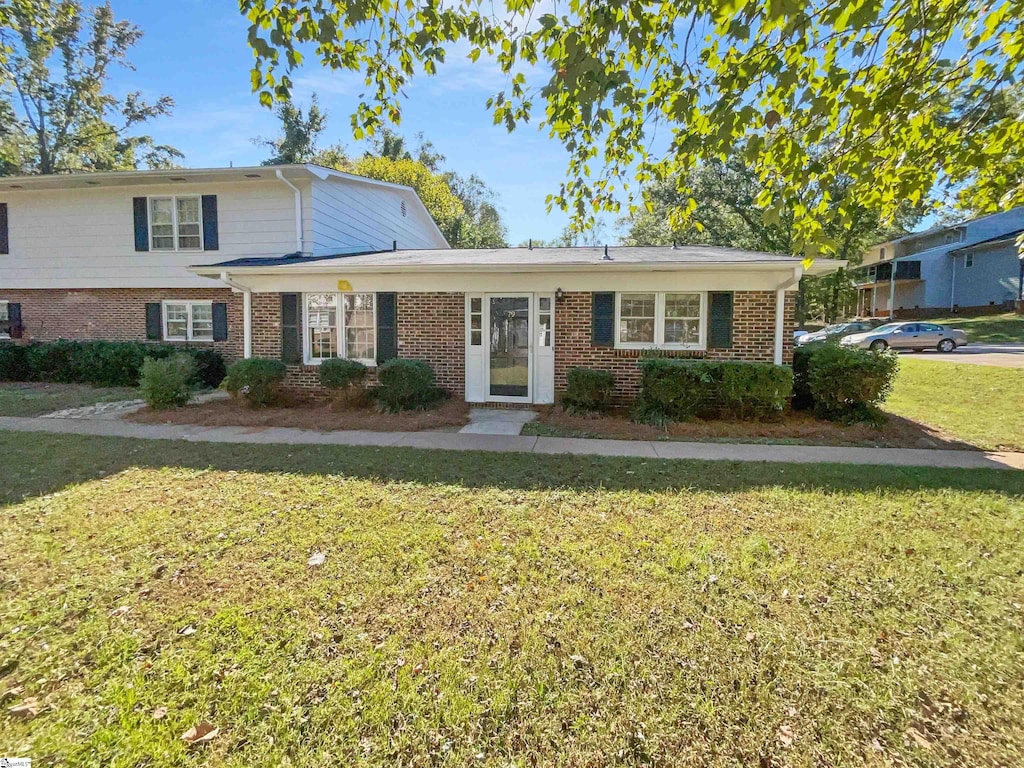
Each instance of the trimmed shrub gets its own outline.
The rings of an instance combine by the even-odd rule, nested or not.
[[[792,407],[797,410],[809,410],[813,408],[814,403],[810,388],[809,377],[809,367],[812,354],[823,346],[824,342],[816,342],[796,347],[794,351],[792,368],[794,376]]]
[[[614,394],[615,382],[613,374],[606,371],[577,367],[568,369],[566,390],[562,398],[562,405],[569,412],[590,413],[607,411],[611,406]]]
[[[816,416],[831,420],[877,422],[883,418],[877,407],[890,394],[898,369],[898,358],[893,351],[875,352],[858,348],[827,344],[813,351],[807,363],[807,382]]]
[[[8,342],[0,342],[0,381],[27,381],[31,376],[31,369],[29,365],[26,346]]]
[[[226,390],[234,397],[240,397],[251,407],[262,407],[270,404],[278,397],[286,372],[286,366],[281,360],[258,358],[251,358],[235,362],[228,369],[223,383]]]
[[[25,348],[25,359],[29,370],[28,379],[45,382],[80,383],[106,387],[136,387],[139,383],[143,362],[147,359],[165,359],[177,354],[187,354],[195,360],[195,386],[217,387],[224,377],[225,367],[223,356],[215,350],[136,342],[84,341],[61,341],[32,344]]]
[[[355,360],[340,358],[331,358],[323,361],[319,367],[319,378],[321,386],[331,391],[335,406],[344,407],[356,405],[365,402],[366,394],[365,383],[368,373],[367,366]]]
[[[379,366],[377,373],[380,386],[376,390],[376,397],[379,407],[383,410],[391,412],[427,408],[447,396],[445,391],[434,386],[435,380],[433,370],[427,362],[421,360],[394,358]]]
[[[634,418],[639,421],[659,425],[674,421],[685,421],[696,417],[770,420],[778,418],[784,410],[793,389],[793,376],[790,368],[771,364],[734,361],[717,361],[653,358],[638,362],[641,369],[641,390],[635,407]]]
[[[188,403],[192,394],[192,385],[196,376],[196,364],[193,356],[186,353],[179,353],[164,359],[146,358],[143,362],[139,386],[144,399],[151,408],[160,409],[179,407]]]

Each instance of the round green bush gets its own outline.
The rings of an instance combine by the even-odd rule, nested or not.
[[[28,381],[31,376],[31,368],[28,361],[27,346],[11,342],[0,342],[0,381]]]
[[[147,358],[143,361],[139,385],[143,398],[150,407],[156,409],[165,409],[183,406],[189,402],[196,373],[196,365],[193,357],[186,353],[179,353],[164,359]]]
[[[807,380],[815,415],[829,420],[877,422],[883,418],[876,407],[882,403],[891,391],[899,365],[897,356],[893,351],[875,352],[858,348],[827,344],[813,351],[807,363]]]
[[[376,395],[379,406],[386,411],[395,412],[429,407],[444,396],[444,392],[434,387],[434,372],[427,362],[420,360],[394,358],[379,366],[377,373],[380,385],[377,389]]]
[[[277,398],[287,370],[285,364],[279,360],[259,358],[251,358],[235,362],[228,369],[223,383],[226,390],[234,396],[242,399],[252,407],[262,407],[270,404]]]
[[[607,371],[575,367],[567,371],[567,387],[561,401],[564,408],[570,412],[595,413],[607,411],[611,406],[615,388],[615,380],[613,374]]]
[[[367,366],[355,360],[340,358],[331,358],[323,361],[319,367],[319,378],[321,386],[333,390],[341,390],[364,385],[368,372]]]

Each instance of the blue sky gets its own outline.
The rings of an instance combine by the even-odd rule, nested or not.
[[[251,143],[252,137],[277,135],[277,123],[271,112],[261,107],[250,89],[249,73],[253,58],[246,42],[248,24],[232,0],[111,0],[117,18],[133,21],[145,34],[129,56],[137,71],[117,71],[111,85],[115,93],[140,89],[147,98],[169,95],[177,102],[172,116],[152,122],[145,129],[157,142],[173,145],[185,154],[185,165],[193,167],[256,165],[266,157],[266,150]],[[451,56],[438,77],[418,79],[408,90],[400,132],[409,137],[421,130],[447,159],[446,166],[465,174],[478,173],[498,194],[512,245],[530,238],[546,240],[557,235],[568,221],[562,212],[546,213],[545,196],[557,191],[565,172],[566,156],[560,144],[530,126],[510,134],[494,124],[485,106],[486,99],[502,87],[503,79],[494,66]],[[311,59],[296,76],[296,100],[304,105],[315,90],[331,118],[322,140],[325,145],[341,141],[353,154],[362,151],[349,134],[349,117],[361,88],[359,79],[323,69]]]

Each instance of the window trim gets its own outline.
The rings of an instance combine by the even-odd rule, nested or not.
[[[209,306],[211,311],[211,319],[213,314],[213,300],[180,300],[168,299],[161,302],[161,330],[162,340],[166,342],[181,342],[206,344],[213,343],[215,333],[211,324],[211,338],[195,338],[193,324],[193,306],[198,305]],[[186,337],[170,337],[168,331],[168,314],[167,309],[169,305],[185,305],[187,309]]]
[[[326,359],[336,358],[313,358],[310,353],[312,340],[309,332],[307,296],[311,294],[320,295],[334,295],[337,299],[337,322],[339,346],[339,353],[344,345],[347,353],[347,343],[344,320],[344,295],[370,294],[373,298],[373,318],[372,327],[374,335],[374,351],[377,352],[378,310],[377,291],[310,291],[301,293],[302,311],[302,342],[303,364],[307,366],[318,366]],[[352,359],[374,369],[377,365],[376,359],[360,358],[349,358],[340,354],[336,359]]]
[[[973,252],[969,252],[964,255],[964,268],[973,268],[975,264],[975,255]]]
[[[707,291],[679,290],[662,291],[640,290],[615,292],[614,349],[653,350],[659,349],[673,350],[707,351],[707,332],[708,314],[707,309],[708,295]],[[698,320],[699,339],[697,344],[668,343],[664,342],[666,294],[697,294],[700,298],[700,314]],[[621,296],[633,294],[655,294],[655,325],[653,342],[620,342],[621,320]]]
[[[189,253],[203,251],[205,246],[204,235],[204,227],[202,201],[202,195],[196,194],[186,195],[153,195],[147,196],[147,220],[150,251],[159,253],[184,252]],[[199,246],[195,248],[181,248],[179,244],[178,199],[196,199],[198,207]],[[154,243],[153,200],[172,200],[172,228],[174,243],[174,248],[157,248]]]
[[[7,322],[10,319],[9,314],[9,304],[12,303],[8,300],[0,300],[0,307],[6,310],[5,314],[7,314]],[[7,332],[0,331],[0,340],[10,340],[11,336]]]

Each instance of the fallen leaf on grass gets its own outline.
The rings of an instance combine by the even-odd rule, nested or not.
[[[914,742],[919,747],[923,749],[931,749],[932,744],[921,732],[911,726],[906,732],[906,737]]]
[[[794,734],[791,726],[783,724],[778,728],[778,740],[783,747],[788,747],[792,746],[794,739]]]
[[[190,625],[180,630],[179,634],[183,636],[189,636],[195,634],[197,631],[195,627]]]
[[[40,706],[37,698],[32,697],[24,699],[20,704],[11,707],[7,710],[13,717],[31,718],[35,717],[40,711]]]
[[[317,567],[321,566],[325,563],[326,559],[326,555],[321,552],[314,553],[308,560],[306,564],[310,567]]]
[[[191,728],[184,733],[180,738],[184,741],[191,745],[210,743],[219,733],[219,728],[214,727],[211,723],[204,721],[198,725]]]
[[[756,639],[756,634],[752,632],[748,632],[746,635],[746,640],[749,644],[750,643],[754,642]]]
[[[123,616],[131,611],[131,607],[126,605],[114,609],[110,611],[108,615],[111,617],[119,616]]]
[[[167,716],[167,711],[166,707],[161,706],[154,709],[151,714],[152,719],[157,720],[162,719]]]

